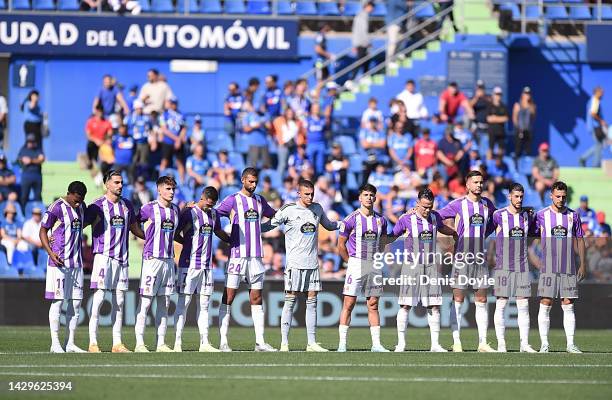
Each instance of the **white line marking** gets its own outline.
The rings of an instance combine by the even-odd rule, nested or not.
[[[276,376],[242,375],[179,375],[157,374],[112,374],[90,373],[75,373],[71,374],[61,373],[53,372],[27,372],[23,373],[9,372],[0,372],[0,375],[7,376],[47,376],[71,378],[78,377],[105,378],[168,379],[185,379],[232,380],[301,381],[352,382],[429,382],[452,383],[494,383],[517,384],[569,384],[592,385],[612,385],[612,381],[588,380],[555,380],[513,379],[475,378],[421,377],[409,377],[335,376]]]
[[[31,352],[0,352],[0,355],[29,355],[52,354],[48,351],[35,351]],[[595,352],[583,351],[583,355],[589,355],[612,356],[612,352]],[[407,350],[405,354],[429,354],[429,350]],[[371,350],[350,350],[345,354],[358,353],[371,353]],[[233,353],[237,353],[241,354],[246,353],[255,353],[251,350],[233,350]],[[566,351],[553,351],[547,354],[562,354],[566,354]],[[296,350],[291,350],[290,353],[306,353],[306,351]],[[470,351],[463,351],[468,354],[476,354],[476,350]],[[184,351],[188,354],[195,354],[199,352],[195,351]],[[519,354],[518,350],[504,354]],[[335,351],[331,350],[330,354],[336,353]],[[106,354],[110,354],[110,352],[102,352]],[[156,353],[155,351],[151,351],[151,353]],[[522,355],[528,357],[530,355]]]
[[[219,367],[223,368],[246,367],[281,367],[283,368],[292,367],[360,367],[364,368],[379,367],[428,368],[518,368],[542,368],[546,367],[555,368],[612,368],[612,364],[504,364],[500,365],[496,364],[473,364],[469,363],[461,364],[445,364],[389,363],[310,363],[230,363],[218,364],[212,363],[152,364],[92,364],[88,363],[86,367],[97,368],[132,368],[136,367],[143,368],[191,367]],[[84,365],[66,364],[53,364],[47,365],[25,364],[13,364],[9,365],[0,365],[0,368],[64,368],[68,369],[73,368],[82,368]]]

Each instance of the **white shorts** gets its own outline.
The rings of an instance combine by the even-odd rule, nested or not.
[[[344,286],[343,295],[352,296],[356,297],[360,294],[362,294],[366,297],[379,297],[383,294],[382,278],[382,274],[381,270],[373,268],[373,261],[369,260],[365,260],[349,257]]]
[[[438,306],[442,304],[442,287],[438,281],[441,277],[437,266],[422,266],[422,265],[408,271],[402,272],[402,275],[410,279],[409,284],[402,284],[398,298],[398,304],[408,306],[415,307],[420,303],[423,307]]]
[[[265,271],[265,267],[263,266],[262,259],[258,257],[244,257],[240,258],[230,258],[227,268],[226,275],[226,283],[225,285],[227,288],[238,289],[241,282],[245,282],[249,285],[249,289],[262,290],[263,286]]]
[[[489,278],[489,271],[486,264],[469,264],[459,268],[453,265],[451,275],[455,282],[450,288],[464,290],[470,287],[475,290],[480,289],[486,289],[490,286],[486,279]],[[466,278],[470,280],[477,279],[480,281],[476,281],[472,284],[463,284],[458,280]]]
[[[214,290],[214,281],[212,269],[202,269],[178,268],[177,287],[177,292],[180,294],[189,294],[191,295],[195,294],[212,295]]]
[[[285,270],[284,277],[285,286],[284,287],[285,291],[305,292],[312,291],[321,291],[321,285],[319,269],[293,269]]]
[[[102,254],[95,254],[93,264],[93,268],[91,276],[90,289],[113,290],[118,290],[127,291],[129,283],[129,269],[128,264],[123,264],[116,260],[108,257]]]
[[[163,259],[152,258],[143,260],[140,284],[140,294],[146,296],[168,296],[174,294],[175,274],[175,265],[173,259]]]
[[[45,298],[51,300],[67,300],[71,299],[76,300],[83,300],[83,287],[84,283],[83,276],[83,271],[81,267],[75,268],[70,268],[47,266]]]
[[[539,278],[538,291],[538,297],[555,298],[568,298],[570,299],[579,297],[577,284],[578,282],[577,275],[554,273],[542,273]]]
[[[523,272],[517,271],[494,270],[493,273],[495,279],[494,294],[497,297],[504,297],[508,298],[515,297],[531,297],[531,285],[530,276],[528,271]]]

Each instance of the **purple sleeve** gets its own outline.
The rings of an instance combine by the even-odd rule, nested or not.
[[[407,229],[405,225],[405,221],[406,217],[402,216],[395,225],[392,232],[393,236],[400,236],[404,234],[404,233]]]
[[[382,234],[386,236],[387,234],[388,236],[388,223],[386,219],[387,218],[382,217]]]
[[[493,218],[495,214],[496,208],[492,201],[488,199],[486,199],[487,206],[489,209],[491,214],[491,218],[487,222],[485,237],[488,236],[495,231],[495,225],[493,221]]]
[[[95,222],[97,216],[99,212],[99,208],[96,203],[92,203],[86,208],[85,213],[85,219],[84,224],[85,226],[90,225]]]
[[[232,195],[227,197],[216,207],[217,213],[221,216],[229,217],[230,213],[234,206],[235,200],[234,196]]]
[[[494,230],[497,226],[501,225],[501,222],[500,217],[501,219],[500,213],[494,212],[491,221],[492,219],[492,223]]]
[[[445,207],[438,211],[438,213],[442,219],[445,219],[454,218],[457,213],[454,207],[456,201],[451,201],[450,203],[445,206]]]
[[[444,218],[441,217],[439,213],[440,212],[434,211],[433,212],[436,218],[436,229],[438,230],[444,226]]]
[[[149,204],[145,204],[147,205],[142,206],[139,212],[137,219],[139,222],[143,222],[147,221],[150,217],[150,213],[151,207]]]
[[[351,232],[354,228],[354,217],[353,219],[351,214],[344,219],[340,225],[339,235],[343,237],[349,237],[349,236]]]
[[[262,205],[263,216],[270,218],[272,218],[276,212],[267,202],[265,199],[266,198],[261,197]]]
[[[129,218],[128,222],[128,226],[132,225],[134,222],[138,222],[137,219],[137,217],[132,203],[128,200],[124,200],[127,208],[128,210]]]
[[[191,209],[187,208],[186,208],[180,213],[179,218],[177,229],[178,232],[181,232],[184,228],[189,222],[191,218]]]
[[[580,217],[577,212],[573,211],[575,221],[573,225],[573,236],[579,238],[580,238],[584,237],[584,233],[582,227],[582,223]]]
[[[54,225],[58,219],[58,218],[55,212],[55,209],[50,207],[51,208],[48,208],[43,217],[41,222],[41,226],[47,229],[51,229]]]

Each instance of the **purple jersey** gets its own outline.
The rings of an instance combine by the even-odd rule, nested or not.
[[[406,234],[404,250],[408,251],[408,261],[415,262],[413,257],[417,257],[416,264],[423,265],[431,265],[435,264],[433,256],[436,252],[437,231],[443,226],[443,220],[437,212],[432,211],[426,219],[416,213],[412,214],[403,214],[399,219],[393,229],[393,236],[400,236]]]
[[[509,207],[497,210],[493,214],[493,223],[496,230],[496,262],[495,269],[509,271],[525,272],[529,270],[528,263],[528,237],[533,236],[535,229],[535,222],[528,212],[524,211],[514,214],[510,212]]]
[[[202,269],[210,269],[211,267],[213,232],[220,226],[220,222],[218,214],[216,210],[212,209],[208,212],[203,211],[197,205],[193,207],[185,209],[180,216],[177,230],[180,232],[188,228],[184,234],[184,242],[179,261],[179,268]]]
[[[380,251],[380,241],[383,236],[387,235],[387,221],[383,216],[375,212],[369,216],[363,215],[360,210],[356,210],[345,218],[340,225],[340,230],[339,234],[344,237],[348,237],[347,246],[348,256],[364,260],[373,260],[374,254]]]
[[[111,202],[106,196],[102,196],[89,205],[87,212],[86,219],[88,223],[93,223],[97,220],[97,224],[92,226],[93,246],[93,254],[100,254],[120,262],[124,265],[128,263],[129,239],[130,225],[137,220],[132,205],[127,199],[122,198],[116,203]]]
[[[141,222],[151,221],[145,232],[145,242],[143,254],[144,259],[159,258],[157,259],[168,258],[174,258],[174,245],[173,243],[175,230],[178,224],[179,208],[175,204],[171,204],[170,207],[164,207],[156,200],[146,204],[140,209],[140,213],[138,219]]]
[[[547,207],[538,212],[536,218],[536,226],[540,233],[541,240],[542,254],[541,258],[542,262],[540,272],[547,273],[576,274],[575,255],[573,247],[573,238],[581,238],[584,236],[579,215],[573,210],[566,208],[561,212],[554,212],[551,207]]]
[[[219,215],[228,217],[232,226],[230,238],[231,254],[231,258],[254,257],[263,257],[263,250],[261,228],[261,220],[262,216],[270,218],[274,217],[275,212],[261,195],[254,194],[251,198],[239,192],[225,198],[216,209]]]
[[[82,234],[85,216],[85,207],[83,203],[78,209],[72,208],[66,200],[60,198],[49,206],[42,219],[41,227],[51,230],[59,220],[59,225],[52,231],[53,241],[51,248],[64,262],[64,267],[71,268],[82,268],[82,256],[81,252],[82,242]],[[47,265],[52,266],[57,266],[50,257]]]
[[[488,199],[483,197],[477,202],[473,202],[465,196],[451,202],[438,212],[442,219],[455,218],[455,226],[459,239],[455,246],[455,252],[478,254],[476,253],[484,253],[484,247],[485,239],[493,230],[492,217],[493,213],[496,209],[493,203]]]

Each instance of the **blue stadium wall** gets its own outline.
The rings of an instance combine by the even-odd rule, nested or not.
[[[270,73],[278,74],[281,82],[287,79],[294,79],[312,66],[313,37],[300,37],[299,42],[300,61],[262,62],[220,61],[217,74],[170,73],[168,60],[74,59],[12,58],[9,73],[10,145],[9,156],[14,157],[23,140],[23,118],[18,108],[30,89],[15,88],[12,84],[13,66],[30,61],[36,68],[36,87],[41,93],[43,109],[49,114],[51,135],[45,145],[49,160],[74,160],[76,153],[84,151],[85,145],[84,124],[89,115],[93,99],[101,85],[101,77],[106,73],[112,74],[127,88],[133,85],[143,85],[148,68],[156,68],[167,75],[173,89],[181,101],[180,108],[185,112],[222,112],[222,102],[228,83],[235,80],[244,85],[251,75],[261,78]],[[612,64],[587,64],[586,59],[586,46],[582,44],[540,44],[537,36],[522,36],[509,38],[497,46],[506,47],[509,55],[508,78],[508,96],[510,103],[517,99],[523,86],[531,86],[538,108],[535,143],[546,141],[552,142],[552,153],[563,166],[577,165],[578,155],[589,147],[592,141],[585,127],[586,103],[595,85],[602,85],[607,93],[612,93]],[[415,63],[409,74],[412,78],[424,74],[442,75],[446,73],[445,51],[451,48],[455,50],[474,50],[479,42],[490,43],[491,37],[468,36],[465,40],[443,45],[441,54],[421,63]],[[353,104],[344,103],[339,115],[359,116],[364,105],[359,101]],[[350,45],[348,38],[329,40],[331,52],[341,50]],[[612,113],[612,98],[608,94],[603,101],[603,110]],[[392,92],[400,92],[403,80],[397,80]],[[436,106],[436,98],[430,97],[425,100],[431,108]],[[386,86],[384,92],[390,93]]]

